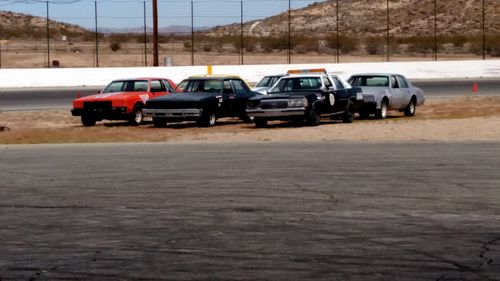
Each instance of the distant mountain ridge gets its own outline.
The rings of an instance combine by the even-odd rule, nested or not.
[[[339,31],[350,35],[354,34],[364,36],[377,36],[384,35],[387,30],[387,10],[386,1],[360,0],[344,0],[339,2]],[[418,36],[432,35],[434,27],[434,7],[431,1],[413,0],[390,0],[389,4],[390,32],[405,36],[420,35]],[[455,1],[437,1],[437,30],[441,35],[454,34],[470,34],[479,33],[481,26],[481,0],[457,0]],[[312,4],[304,8],[292,10],[291,15],[291,29],[294,34],[306,34],[315,33],[319,35],[336,31],[336,12],[335,1],[325,1]],[[288,32],[288,11],[280,14],[260,20],[256,20],[244,23],[244,35],[259,36],[279,36]],[[486,1],[486,19],[485,28],[492,33],[500,31],[500,1]],[[237,35],[241,33],[240,24],[232,24],[213,28],[207,32],[210,36],[231,35]]]

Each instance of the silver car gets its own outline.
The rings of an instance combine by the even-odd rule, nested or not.
[[[273,86],[275,85],[275,83],[282,77],[287,75],[283,74],[279,74],[277,75],[269,75],[262,78],[252,89],[252,91],[258,92],[262,94],[266,95],[268,90]]]
[[[398,110],[404,112],[405,116],[413,116],[416,111],[416,107],[422,105],[425,101],[423,91],[419,88],[414,86],[403,75],[386,73],[369,73],[365,74],[356,74],[351,76],[347,81],[354,87],[361,87],[363,91],[363,105],[358,111],[361,118],[365,118],[372,114],[381,119],[385,118],[388,110]]]

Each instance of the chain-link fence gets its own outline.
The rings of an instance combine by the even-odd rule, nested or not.
[[[496,0],[423,0],[419,1],[403,0],[336,0],[317,2],[306,0],[210,0],[200,1],[158,0],[159,50],[160,65],[257,64],[365,62],[374,61],[400,61],[490,59],[500,56],[500,3]],[[92,67],[151,66],[153,61],[152,52],[152,6],[150,1],[124,0],[73,0],[69,2],[49,1],[19,2],[15,0],[0,0],[0,5],[2,20],[0,24],[0,68],[51,67]],[[28,15],[22,18],[19,13]]]

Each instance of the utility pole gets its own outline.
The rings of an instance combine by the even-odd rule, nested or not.
[[[191,65],[194,66],[194,5],[192,0],[191,3]]]
[[[244,22],[243,15],[243,1],[240,1],[240,5],[241,11],[240,16],[241,14],[240,29],[240,55],[241,59],[240,62],[242,66],[244,63],[244,51],[243,47],[244,41],[244,27],[243,20]]]
[[[50,68],[50,38],[49,21],[49,3],[50,2],[46,1],[46,26],[47,44],[47,68]]]
[[[158,48],[158,15],[157,0],[152,0],[153,16],[153,66],[157,67],[158,65],[159,67]]]
[[[97,1],[94,1],[95,11],[95,47],[95,51],[96,57],[95,55],[96,61],[96,66],[98,69],[99,65],[99,55],[98,48],[99,50],[98,41],[98,22],[97,5]]]
[[[143,1],[143,11],[144,15],[143,19],[144,23],[143,22],[144,28],[144,66],[147,67],[147,35],[146,18],[146,1]]]

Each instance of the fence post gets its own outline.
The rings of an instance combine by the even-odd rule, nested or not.
[[[143,19],[144,23],[144,66],[146,67],[148,66],[147,61],[147,35],[146,18],[146,1],[143,1],[143,13],[144,15]]]
[[[391,61],[390,60],[390,21],[389,4],[389,0],[386,1],[387,9],[387,14],[386,12],[387,20],[386,18],[387,26],[387,44],[386,42],[387,46],[386,49],[387,49],[386,53],[387,57],[387,62]]]
[[[437,0],[434,0],[434,51],[434,61],[437,61],[438,46],[437,45]]]
[[[2,42],[0,39],[0,70],[2,67]]]
[[[339,28],[339,0],[336,0],[336,63],[340,63],[340,44],[340,40],[339,35],[340,37]]]
[[[240,16],[241,14],[240,31],[240,55],[241,59],[240,61],[241,65],[244,65],[244,50],[243,46],[244,42],[244,27],[243,20],[244,22],[243,13],[243,1],[240,1],[240,7],[241,11]]]
[[[49,21],[49,1],[46,1],[46,27],[47,45],[47,68],[50,68],[50,38]]]
[[[291,0],[289,0],[288,12],[288,45],[287,62],[289,64],[291,64]]]
[[[485,60],[486,58],[486,45],[485,26],[485,0],[482,0],[482,59]]]
[[[95,23],[95,56],[96,66],[98,69],[99,65],[99,61],[98,44],[98,22],[97,5],[97,1],[94,1]]]
[[[191,65],[194,66],[194,8],[193,1],[191,1]]]

